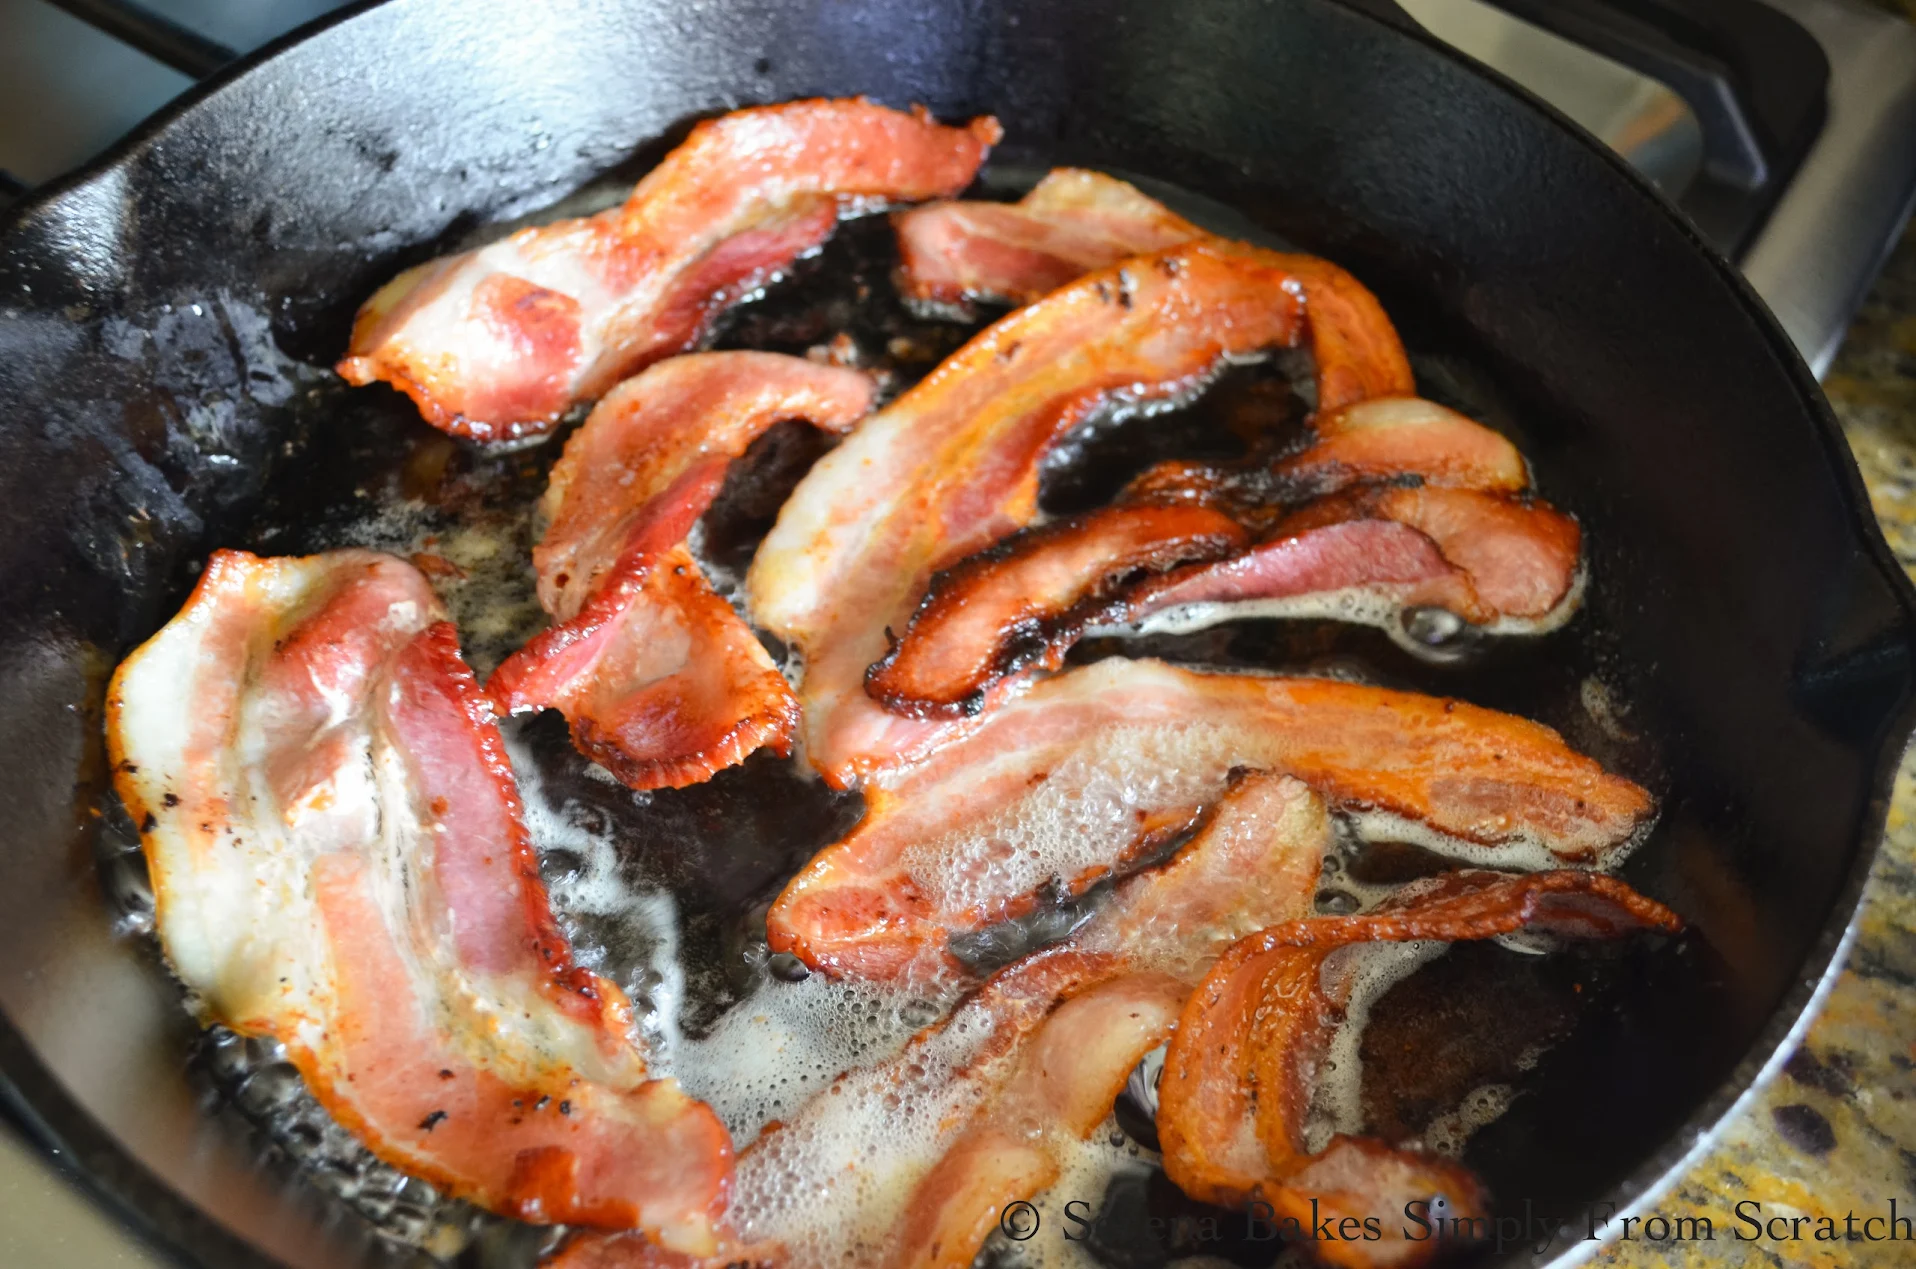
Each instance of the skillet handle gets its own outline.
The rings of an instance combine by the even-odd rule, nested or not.
[[[1819,43],[1794,20],[1759,0],[1487,0],[1512,15],[1589,48],[1661,82],[1684,99],[1696,115],[1704,138],[1704,174],[1717,185],[1753,193],[1786,179],[1822,125],[1830,68]]]

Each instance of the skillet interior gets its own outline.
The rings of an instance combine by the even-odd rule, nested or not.
[[[750,102],[860,91],[956,117],[990,109],[1008,125],[1004,163],[1075,163],[1150,174],[1236,207],[1264,226],[1344,264],[1377,289],[1413,344],[1481,370],[1519,420],[1542,487],[1583,519],[1593,545],[1594,584],[1576,653],[1634,707],[1627,724],[1657,749],[1613,756],[1665,797],[1659,837],[1625,874],[1693,920],[1697,936],[1628,964],[1608,1002],[1535,1072],[1528,1097],[1477,1140],[1471,1158],[1503,1201],[1549,1209],[1643,1190],[1755,1075],[1821,975],[1875,842],[1911,683],[1911,600],[1869,521],[1847,452],[1802,365],[1738,280],[1608,155],[1437,48],[1331,0],[965,2],[590,2],[538,14],[505,1],[401,0],[332,27],[229,79],[82,181],[25,208],[0,244],[1,517],[0,572],[7,884],[0,888],[0,1053],[16,1102],[138,1218],[204,1263],[352,1264],[362,1249],[310,1194],[262,1174],[244,1137],[203,1114],[180,1063],[191,1028],[154,957],[110,935],[91,861],[102,770],[96,708],[111,664],[174,610],[203,554],[253,519],[263,495],[337,469],[343,420],[322,374],[370,287],[476,225],[548,203],[610,167],[642,168],[691,116]],[[1515,674],[1455,681],[1473,699],[1533,713],[1596,746],[1589,718]]]

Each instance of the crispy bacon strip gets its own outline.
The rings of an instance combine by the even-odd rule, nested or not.
[[[1223,950],[1254,929],[1307,916],[1332,829],[1323,803],[1296,779],[1255,771],[1234,779],[1195,836],[1168,862],[1125,879],[1067,942],[1025,958],[999,973],[894,1059],[848,1074],[743,1152],[729,1244],[705,1269],[740,1261],[823,1268],[854,1248],[861,1263],[967,1263],[1006,1202],[1037,1193],[1055,1177],[1060,1149],[1100,1124],[1139,1056],[1161,1042],[1182,1001]],[[553,1269],[697,1269],[630,1235],[574,1238]],[[907,1108],[918,1116],[905,1131],[885,1131]],[[777,1200],[796,1189],[807,1197],[802,1205]],[[1028,1132],[1013,1150],[1005,1135]]]
[[[641,1228],[667,1246],[708,1251],[731,1171],[729,1138],[713,1114],[667,1080],[648,1080],[623,994],[574,962],[549,909],[501,740],[427,582],[410,565],[366,550],[273,561],[231,551],[214,555],[185,610],[118,668],[108,695],[108,735],[118,791],[141,828],[158,900],[159,930],[172,964],[211,1020],[281,1040],[319,1101],[383,1160],[483,1206],[527,1220]]]
[[[989,545],[1033,520],[1041,457],[1071,426],[1108,402],[1158,402],[1189,394],[1226,357],[1310,339],[1317,359],[1320,401],[1330,410],[1367,397],[1411,392],[1409,365],[1382,309],[1357,281],[1325,261],[1212,240],[1191,243],[1090,275],[993,324],[892,405],[872,416],[804,478],[753,562],[747,585],[753,619],[801,651],[807,755],[831,782],[843,786],[951,737],[952,726],[893,718],[863,692],[865,670],[888,650],[885,631],[902,629],[935,571]]]
[[[551,476],[542,508],[550,526],[534,554],[542,603],[559,623],[529,642],[495,672],[488,689],[500,713],[555,706],[567,715],[578,748],[634,788],[680,787],[699,782],[766,745],[787,753],[799,708],[790,688],[750,629],[712,589],[682,541],[716,494],[731,463],[774,422],[797,417],[840,432],[867,411],[874,385],[862,374],[773,353],[729,352],[686,355],[659,363],[608,394],[569,441]]]
[[[1442,607],[1471,623],[1499,632],[1536,633],[1553,629],[1575,609],[1580,572],[1581,532],[1574,520],[1544,503],[1467,490],[1424,487],[1375,489],[1323,500],[1284,520],[1265,541],[1229,560],[1180,568],[1146,581],[1110,612],[1102,633],[1184,632],[1248,617],[1335,614],[1392,628],[1404,608]]]
[[[1025,304],[1089,272],[1207,235],[1128,183],[1094,171],[1061,167],[1052,171],[1016,204],[977,201],[939,202],[893,215],[901,258],[900,291],[913,300],[957,306],[979,299]]]
[[[1159,1084],[1158,1129],[1166,1171],[1185,1193],[1204,1202],[1235,1207],[1266,1202],[1279,1222],[1294,1217],[1303,1228],[1336,1229],[1345,1218],[1378,1223],[1382,1240],[1334,1239],[1314,1245],[1320,1259],[1354,1269],[1422,1264],[1436,1245],[1401,1238],[1405,1205],[1443,1195],[1453,1216],[1481,1216],[1486,1200],[1474,1176],[1452,1161],[1340,1134],[1316,1155],[1308,1152],[1302,1132],[1316,1070],[1342,1013],[1341,993],[1351,978],[1326,989],[1324,969],[1328,954],[1358,942],[1480,939],[1532,928],[1575,937],[1615,937],[1637,930],[1677,931],[1683,925],[1674,913],[1608,876],[1577,871],[1516,876],[1458,872],[1395,899],[1372,914],[1301,919],[1246,938],[1224,954],[1183,1009]]]
[[[1287,771],[1346,809],[1417,822],[1477,859],[1542,848],[1565,860],[1599,861],[1635,836],[1652,814],[1647,792],[1568,748],[1556,733],[1535,723],[1455,701],[1336,681],[1193,672],[1158,662],[1113,659],[1061,673],[990,715],[970,734],[867,788],[867,815],[849,836],[820,853],[787,886],[767,916],[771,946],[834,974],[889,978],[924,958],[942,956],[951,935],[988,926],[1024,911],[1049,886],[1078,891],[1136,858],[1142,830],[1216,798],[1233,766]]]
[[[951,196],[969,183],[1002,129],[987,116],[962,127],[941,127],[922,111],[905,113],[856,99],[802,101],[742,110],[702,123],[638,185],[623,205],[587,218],[526,229],[488,246],[406,270],[375,294],[360,311],[340,374],[355,385],[384,380],[410,396],[433,426],[480,441],[508,440],[545,433],[573,404],[594,399],[643,366],[697,345],[719,311],[763,286],[830,235],[839,216],[885,203]]]
[[[892,711],[911,717],[958,717],[979,712],[992,688],[1007,677],[1057,668],[1084,628],[1106,619],[1126,587],[1179,565],[1222,558],[1247,544],[1250,534],[1228,515],[1204,506],[1134,504],[1112,507],[1021,533],[937,576],[903,638],[866,675],[866,691]]]
[[[903,636],[866,675],[867,692],[893,713],[914,719],[972,715],[1031,675],[1060,667],[1069,648],[1089,629],[1112,633],[1184,631],[1253,616],[1333,615],[1393,628],[1406,606],[1442,606],[1468,621],[1510,632],[1550,629],[1571,609],[1581,547],[1575,522],[1551,509],[1502,497],[1527,483],[1523,460],[1506,438],[1462,416],[1416,398],[1381,398],[1333,411],[1317,424],[1317,443],[1267,477],[1171,462],[1145,473],[1115,506],[1021,533],[936,576]],[[1286,520],[1274,499],[1341,492],[1358,480],[1419,477],[1424,490],[1367,488],[1306,508]],[[1277,530],[1247,550],[1245,527],[1275,521]]]

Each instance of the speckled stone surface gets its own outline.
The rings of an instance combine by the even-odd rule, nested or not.
[[[1654,1207],[1664,1218],[1710,1217],[1716,1240],[1648,1242],[1638,1227],[1635,1242],[1611,1244],[1592,1260],[1608,1269],[1737,1264],[1791,1266],[1916,1266],[1916,1241],[1866,1241],[1849,1234],[1890,1233],[1888,1224],[1865,1225],[1868,1216],[1886,1216],[1893,1198],[1916,1238],[1916,757],[1905,757],[1888,820],[1886,841],[1865,897],[1859,938],[1827,1003],[1787,1068],[1730,1127],[1716,1148]],[[1848,435],[1887,539],[1904,567],[1916,576],[1916,229],[1907,232],[1854,325],[1825,386]],[[1735,1220],[1737,1202],[1760,1201],[1763,1219],[1786,1219],[1747,1242],[1734,1238],[1753,1229]],[[1915,19],[1916,0],[1900,0]],[[1797,1238],[1770,1239],[1770,1233],[1795,1233]]]

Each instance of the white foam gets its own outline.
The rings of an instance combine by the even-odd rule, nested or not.
[[[702,1039],[682,1042],[674,1066],[683,1088],[710,1104],[741,1146],[759,1136],[767,1122],[787,1120],[842,1073],[892,1060],[918,1031],[942,1018],[950,1006],[949,994],[928,995],[908,984],[836,982],[819,973],[794,983],[767,977],[750,996],[728,1010]]]
[[[1393,987],[1447,950],[1447,942],[1420,941],[1397,943],[1363,943],[1340,949],[1326,957],[1321,977],[1327,996],[1343,1004],[1344,1014],[1315,1070],[1311,1107],[1301,1135],[1312,1154],[1325,1148],[1334,1133],[1359,1134],[1363,1131],[1361,1039],[1373,1006]]]
[[[1452,659],[1455,653],[1443,646],[1433,647],[1411,636],[1405,627],[1403,602],[1408,586],[1381,584],[1285,597],[1185,603],[1168,607],[1135,621],[1095,626],[1086,631],[1087,636],[1134,637],[1189,634],[1231,622],[1254,619],[1323,620],[1382,629],[1399,647],[1423,659],[1440,661]],[[1470,629],[1497,636],[1536,637],[1559,629],[1580,609],[1587,583],[1587,570],[1580,564],[1569,588],[1555,607],[1537,619],[1501,616]]]
[[[1040,891],[1052,877],[1070,879],[1106,870],[1136,837],[1140,814],[1212,801],[1223,791],[1231,768],[1249,763],[1251,756],[1229,729],[1200,726],[1113,728],[1076,750],[1027,795],[988,820],[929,838],[906,849],[900,858],[904,870],[938,910],[958,911]]]
[[[992,1032],[983,1010],[959,1012],[898,1060],[846,1074],[806,1104],[793,1124],[768,1134],[740,1157],[732,1211],[745,1241],[774,1240],[783,1244],[794,1268],[878,1262],[916,1183],[936,1163],[997,1082],[991,1075],[1004,1058],[981,1064],[980,1045]]]
[[[1592,675],[1581,682],[1579,692],[1580,702],[1586,713],[1603,733],[1613,741],[1628,743],[1636,741],[1639,737],[1622,722],[1628,707],[1618,702],[1608,686]]]
[[[1460,1155],[1472,1134],[1503,1115],[1515,1098],[1515,1090],[1507,1084],[1488,1084],[1473,1090],[1462,1098],[1456,1106],[1434,1117],[1425,1127],[1419,1140],[1408,1144],[1434,1153],[1455,1157]]]
[[[1450,836],[1423,823],[1399,815],[1374,811],[1345,811],[1342,816],[1354,832],[1367,841],[1394,841],[1415,844],[1433,853],[1474,866],[1521,872],[1547,871],[1565,866],[1566,861],[1533,835],[1518,834],[1496,845],[1469,842]],[[1598,871],[1612,871],[1621,864],[1648,836],[1650,824],[1646,822],[1630,837],[1597,851],[1595,859],[1578,865]]]

